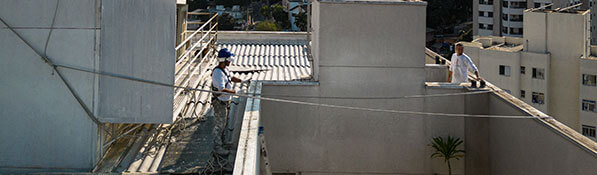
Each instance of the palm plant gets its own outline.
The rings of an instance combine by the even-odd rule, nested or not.
[[[434,148],[435,152],[431,155],[431,158],[444,158],[444,160],[447,164],[448,166],[449,174],[451,175],[451,167],[450,160],[454,158],[454,159],[458,160],[464,156],[465,151],[463,150],[458,149],[456,148],[464,142],[459,138],[455,138],[450,136],[449,135],[445,141],[442,137],[434,137],[430,146]]]

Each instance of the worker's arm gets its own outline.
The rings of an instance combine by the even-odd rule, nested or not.
[[[227,89],[223,89],[222,92],[225,92],[234,94],[237,93],[233,90]]]
[[[475,71],[475,74],[477,78],[477,81],[483,80],[482,79],[479,75],[478,71]]]
[[[243,81],[239,78],[232,76],[231,79],[233,82],[241,82]]]
[[[448,70],[448,82],[451,82],[452,80],[452,71]]]

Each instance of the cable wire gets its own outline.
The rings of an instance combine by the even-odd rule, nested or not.
[[[394,113],[403,114],[430,115],[438,116],[457,117],[465,117],[488,118],[507,118],[518,119],[537,118],[533,116],[518,116],[496,115],[483,115],[461,114],[437,113],[427,112],[394,110],[370,108],[349,106],[337,105],[329,104],[315,103],[300,101],[280,99],[243,94],[236,94],[202,89],[185,87],[164,83],[132,77],[121,75],[101,72],[68,66],[62,65],[55,65],[58,67],[80,71],[90,73],[106,76],[134,81],[151,84],[168,87],[177,88],[181,88],[190,91],[198,91],[219,94],[225,94],[233,96],[250,98],[262,100],[295,104],[315,106],[334,108],[365,111],[374,112]],[[407,97],[412,97],[421,98],[425,96],[421,95],[417,95],[415,96],[404,96]],[[441,94],[434,94],[433,96],[441,96]],[[491,91],[483,91],[485,93]],[[458,93],[458,95],[462,95],[462,93]],[[480,92],[474,92],[477,93],[482,93]]]

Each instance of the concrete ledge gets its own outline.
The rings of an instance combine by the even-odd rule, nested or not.
[[[233,171],[233,175],[255,174],[259,174],[259,166],[260,152],[261,148],[259,139],[260,115],[260,99],[248,98],[246,105],[242,123],[241,128]],[[250,85],[248,94],[261,94],[262,83],[258,81],[253,81]],[[260,95],[256,95],[254,96],[260,97]]]
[[[319,82],[315,81],[263,81],[262,83],[263,85],[274,86],[319,86]]]
[[[306,32],[277,32],[255,31],[218,31],[218,41],[233,40],[237,41],[240,40],[304,40],[304,41],[308,40],[309,34]]]

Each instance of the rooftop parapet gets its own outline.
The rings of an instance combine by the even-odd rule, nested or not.
[[[523,38],[515,37],[507,37],[487,36],[481,36],[483,37],[479,37],[475,38],[472,42],[463,42],[462,44],[473,47],[479,47],[485,49],[498,50],[502,51],[515,52],[522,51],[523,47]]]

